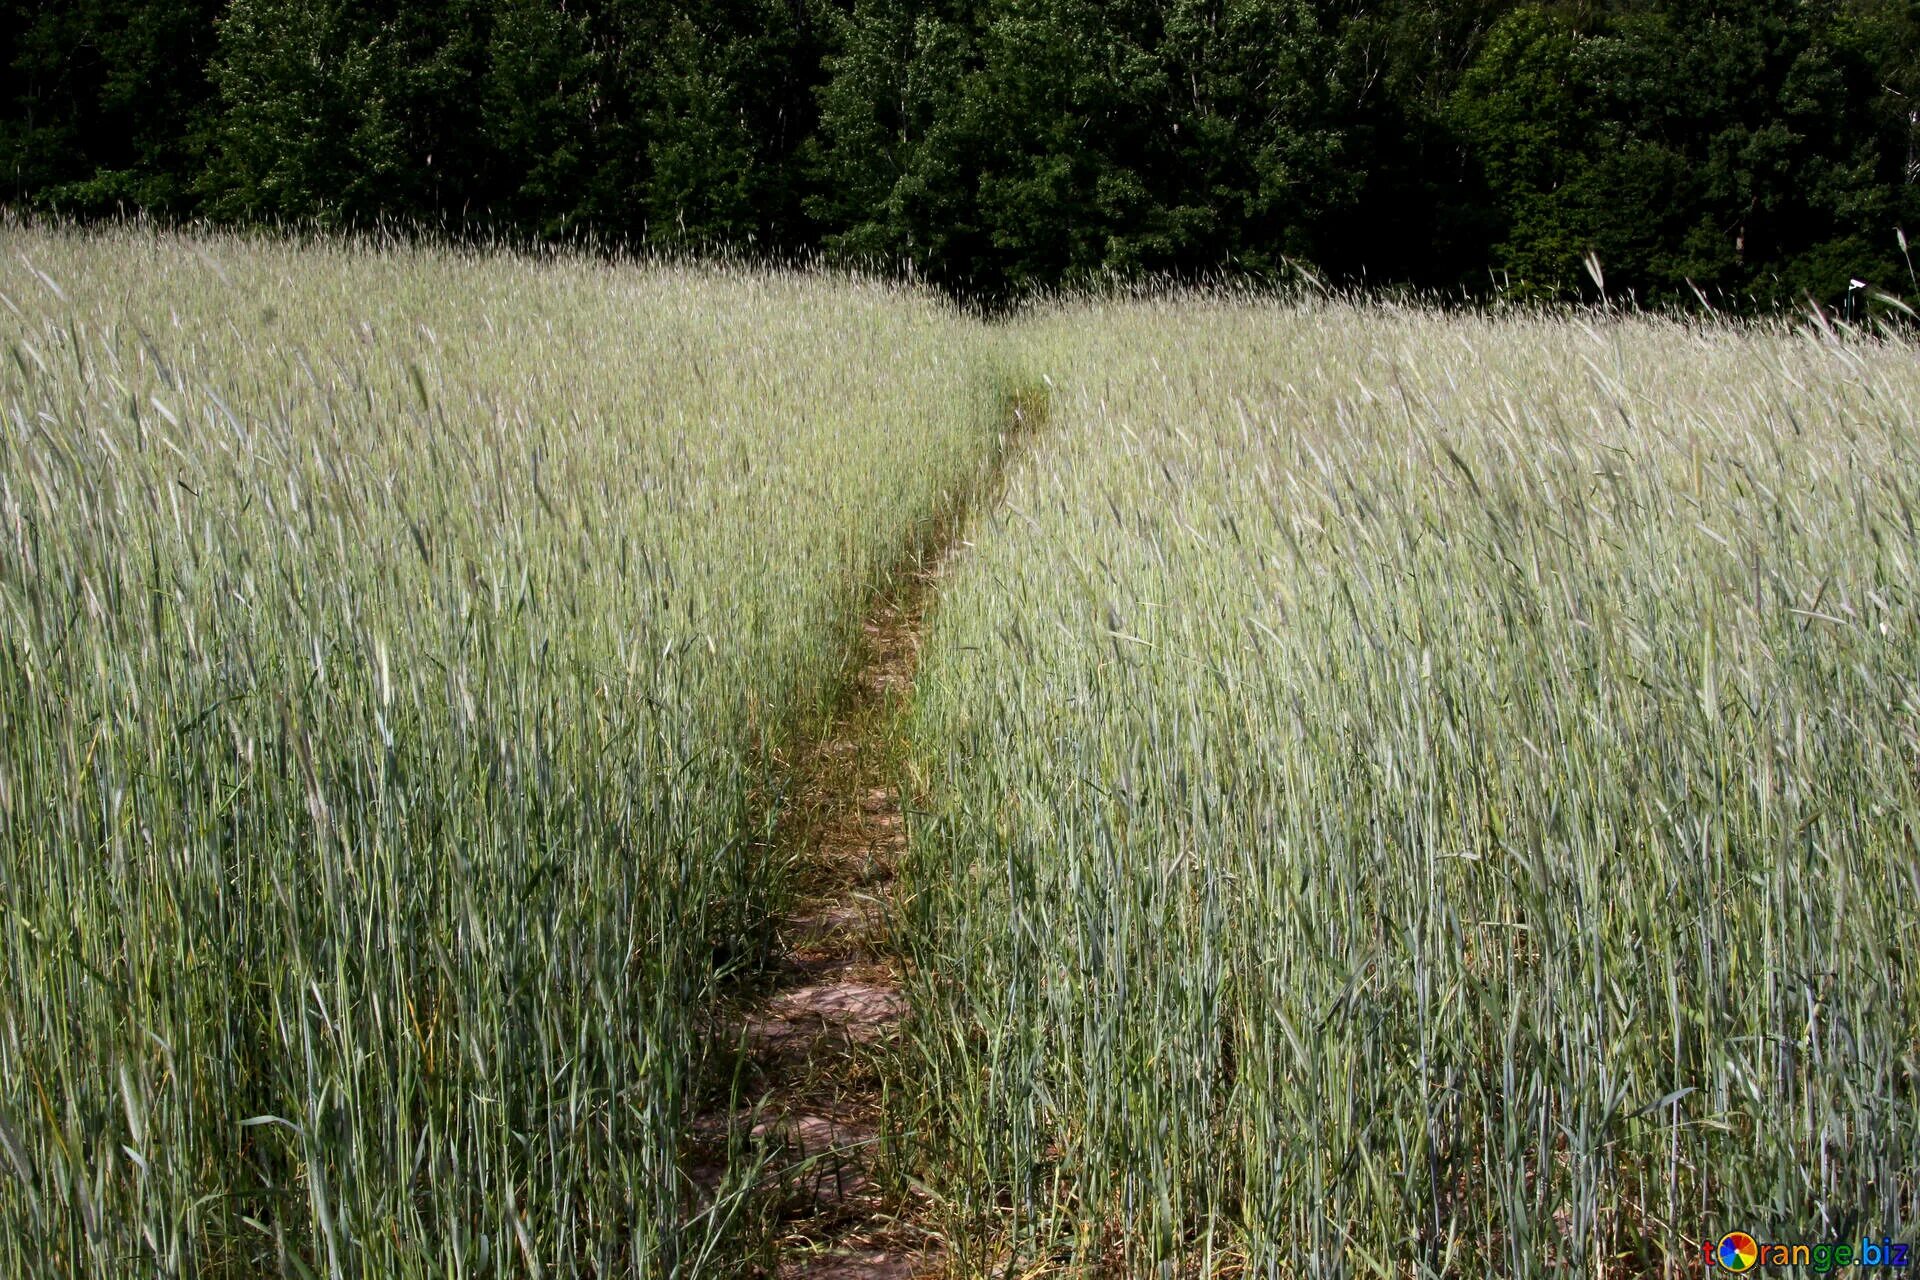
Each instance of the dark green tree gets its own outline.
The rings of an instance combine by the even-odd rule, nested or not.
[[[989,303],[1060,283],[1281,269],[1291,259],[1342,279],[1550,295],[1592,292],[1588,259],[1601,263],[1612,294],[1690,304],[1696,289],[1731,307],[1833,300],[1853,277],[1920,292],[1896,233],[1920,224],[1920,0],[1339,0],[414,0],[0,0],[0,199],[88,216],[126,209],[362,227],[380,220],[452,232],[790,253],[814,249],[919,276]]]
[[[962,288],[988,245],[978,221],[974,190],[981,134],[969,93],[970,78],[978,63],[978,36],[964,7],[932,0],[854,0],[848,11],[834,15],[825,79],[819,91],[819,127],[807,150],[814,184],[806,210],[825,231],[825,245],[838,255],[880,268],[902,268]]]
[[[1373,0],[1354,4],[1340,25],[1338,54],[1345,94],[1340,111],[1346,154],[1360,187],[1317,245],[1317,260],[1340,276],[1381,283],[1403,282],[1445,289],[1486,287],[1492,247],[1504,230],[1480,171],[1457,129],[1451,104],[1465,74],[1474,64],[1488,34],[1513,6],[1481,0]]]
[[[830,225],[830,244],[847,252],[908,261],[932,279],[991,298],[1042,286],[1104,277],[1217,271],[1232,264],[1270,266],[1287,253],[1307,253],[1358,184],[1342,150],[1334,34],[1309,5],[1282,0],[1179,0],[1171,5],[1065,0],[962,6],[862,3],[839,24],[840,46],[830,61],[814,168],[823,192],[813,207]]]
[[[801,151],[818,118],[815,97],[823,52],[812,9],[797,0],[714,0],[676,6],[665,15],[646,74],[641,122],[647,157],[646,209],[651,238],[668,243],[793,250],[807,243]]]
[[[219,25],[220,41],[212,75],[219,92],[220,113],[213,131],[214,150],[201,185],[210,213],[226,219],[291,218],[327,223],[368,222],[383,214],[406,215],[399,198],[409,183],[406,126],[398,110],[397,80],[405,73],[392,35],[380,21],[345,0],[234,0]]]
[[[542,0],[492,0],[481,101],[482,135],[469,163],[471,176],[464,219],[498,224],[548,237],[579,226],[597,227],[605,234],[626,230],[617,199],[609,199],[603,179],[620,170],[601,113],[600,77],[607,63],[596,45],[589,17]]]
[[[1592,246],[1579,212],[1590,200],[1591,119],[1574,75],[1580,38],[1566,18],[1531,6],[1512,13],[1493,28],[1459,86],[1451,118],[1494,206],[1498,240],[1492,248],[1506,287],[1552,291],[1570,284]]]
[[[192,177],[198,166],[210,89],[205,70],[213,48],[218,0],[14,0],[0,8],[0,67],[4,67],[5,100],[0,103],[0,198],[80,214],[144,209],[170,215],[190,208]]]
[[[1648,301],[1690,300],[1696,288],[1732,304],[1788,305],[1807,294],[1831,300],[1843,295],[1850,276],[1887,277],[1899,202],[1896,183],[1889,181],[1882,83],[1839,8],[1784,0],[1738,0],[1709,7],[1649,2],[1586,15],[1534,5],[1515,11],[1491,33],[1456,93],[1452,117],[1467,152],[1486,181],[1485,197],[1499,225],[1494,261],[1525,289],[1559,293],[1586,288],[1588,254],[1601,262],[1610,288]]]

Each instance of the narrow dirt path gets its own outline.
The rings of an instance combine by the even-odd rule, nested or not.
[[[758,1129],[776,1140],[768,1175],[782,1204],[777,1240],[779,1277],[904,1279],[938,1267],[927,1239],[913,1229],[914,1207],[906,1193],[902,1153],[883,1131],[883,1096],[896,1026],[907,1009],[896,950],[890,938],[895,871],[905,851],[905,830],[894,780],[901,755],[900,723],[910,696],[927,599],[945,557],[936,556],[904,578],[865,621],[866,658],[847,705],[827,734],[794,758],[782,843],[802,858],[792,875],[797,898],[778,935],[785,954],[783,981],[751,1010],[745,1038],[769,1085]]]
[[[904,726],[929,604],[961,541],[969,513],[998,500],[1007,461],[1037,425],[1044,402],[1034,394],[1013,397],[998,448],[969,493],[942,519],[912,564],[902,566],[866,616],[860,661],[842,705],[821,737],[797,746],[783,761],[788,787],[775,831],[775,848],[791,862],[785,879],[792,898],[776,929],[775,957],[766,977],[738,1007],[731,1033],[740,1050],[733,1095],[748,1105],[695,1123],[715,1142],[760,1150],[766,1159],[752,1199],[772,1238],[773,1257],[762,1274],[786,1280],[906,1280],[943,1274],[944,1260],[910,1176],[912,1155],[898,1135],[886,1132],[885,1094],[898,1080],[898,1030],[907,1010],[900,953],[892,937],[895,877],[907,845],[898,785],[905,756]]]

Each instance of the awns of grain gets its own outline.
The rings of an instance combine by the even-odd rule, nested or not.
[[[543,258],[7,227],[0,304],[0,1274],[453,1276],[725,1274],[754,1153],[712,1197],[679,1169],[710,1000],[728,968],[754,965],[778,878],[763,857],[768,748],[824,713],[871,585],[978,469],[1009,386],[1049,386],[1047,427],[944,581],[914,697],[907,914],[916,1059],[895,1098],[957,1270],[1361,1276],[1678,1272],[1719,1229],[1807,1239],[1910,1235],[1916,1213],[1916,744],[1914,350],[1900,344],[1620,317],[1460,317],[1378,306],[1191,299],[1058,306],[987,332],[912,295],[844,281]]]
[[[918,1046],[937,1156],[928,1159],[966,1272],[1399,1276],[1691,1274],[1703,1239],[1739,1227],[1767,1240],[1900,1239],[1917,1225],[1920,830],[1915,411],[1920,374],[1911,345],[1640,318],[1451,316],[1325,301],[1295,305],[1214,298],[1059,306],[1019,322],[1015,347],[1053,385],[1050,434],[956,570],[933,614],[913,732],[922,793],[907,874]]]
[[[655,1275],[725,1268],[729,1206],[700,1200],[677,1166],[705,1006],[723,966],[752,963],[773,884],[760,852],[765,746],[819,712],[841,672],[871,584],[986,454],[998,406],[980,331],[916,294],[838,280],[412,249],[9,228],[0,244],[0,1275],[356,1276]]]

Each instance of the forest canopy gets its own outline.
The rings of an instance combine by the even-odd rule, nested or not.
[[[1267,275],[1302,266],[1324,279],[1522,297],[1609,295],[1741,309],[1841,299],[1854,278],[1896,295],[1917,291],[1903,229],[1920,229],[1920,5],[1900,0],[1759,0],[1528,4],[1411,0],[1337,4],[1284,0],[452,0],[8,0],[0,34],[0,202],[59,214],[360,228],[398,225],[452,235],[834,258],[916,275],[963,297],[999,301],[1036,288],[1145,276]]]

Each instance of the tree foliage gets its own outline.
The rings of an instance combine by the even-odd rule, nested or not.
[[[1610,292],[1747,307],[1837,295],[1854,276],[1891,289],[1914,284],[1895,233],[1915,220],[1920,159],[1920,5],[1913,0],[1602,0],[1525,4],[1430,0],[574,0],[187,0],[10,0],[0,48],[9,86],[0,107],[0,194],[15,203],[87,215],[137,208],[165,215],[361,226],[380,220],[466,233],[829,254],[926,277],[962,295],[998,300],[1035,288],[1156,273],[1191,277],[1303,265],[1338,278],[1551,296],[1593,291],[1587,261],[1601,262]]]

